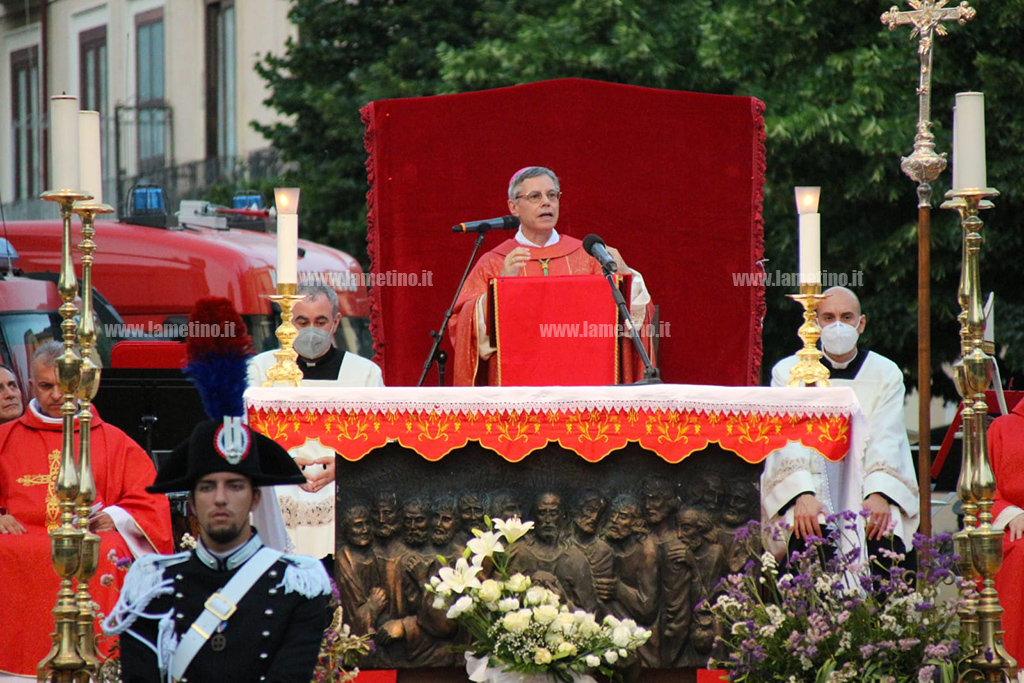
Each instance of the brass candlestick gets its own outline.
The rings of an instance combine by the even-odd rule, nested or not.
[[[82,255],[82,312],[78,335],[81,359],[81,378],[77,393],[79,401],[79,494],[76,501],[79,528],[83,534],[81,563],[76,578],[78,582],[76,601],[78,608],[77,636],[79,654],[83,657],[85,670],[76,678],[81,683],[88,683],[89,675],[98,669],[100,662],[97,652],[94,623],[95,619],[88,583],[97,570],[99,559],[100,537],[89,530],[91,508],[97,494],[91,466],[91,403],[98,390],[101,372],[99,357],[95,350],[96,335],[92,291],[92,263],[96,246],[94,240],[96,215],[113,213],[114,209],[108,205],[89,201],[76,203],[73,210],[82,220],[82,242],[77,246]]]
[[[830,374],[827,368],[821,363],[822,353],[816,346],[822,332],[816,320],[816,310],[821,300],[825,298],[821,293],[821,284],[800,284],[800,294],[786,295],[799,302],[804,307],[804,322],[798,330],[798,335],[805,345],[796,354],[799,360],[790,371],[790,379],[786,386],[812,386],[827,387],[831,386],[828,379]]]
[[[979,641],[969,660],[971,668],[963,680],[992,681],[1008,681],[1016,667],[1016,662],[1003,647],[1001,619],[1003,613],[994,584],[994,577],[1002,562],[1002,544],[1004,532],[992,527],[992,510],[996,485],[987,451],[985,421],[988,411],[985,392],[992,380],[994,360],[985,350],[983,339],[986,324],[980,285],[980,254],[983,223],[979,216],[983,201],[1000,194],[993,188],[952,189],[946,196],[952,200],[943,205],[958,210],[964,235],[961,276],[958,298],[961,308],[961,358],[954,366],[956,387],[963,400],[963,466],[958,487],[965,514],[964,528],[956,536],[958,551],[969,552],[973,573],[965,573],[965,578],[975,577],[981,581],[981,590],[977,597],[969,596],[976,615],[967,621],[967,626],[974,629]]]
[[[293,343],[299,332],[292,323],[293,316],[292,309],[295,303],[305,298],[296,294],[298,288],[296,283],[277,283],[277,295],[271,295],[270,299],[281,306],[281,323],[275,332],[280,344],[280,349],[274,352],[276,363],[267,371],[267,379],[262,385],[266,387],[270,387],[280,383],[296,387],[304,377],[296,362],[298,355],[293,348]]]
[[[75,501],[79,494],[80,480],[75,461],[74,442],[75,395],[80,383],[81,360],[75,351],[77,325],[74,318],[78,311],[74,303],[77,286],[71,254],[71,215],[74,202],[91,197],[79,191],[65,189],[43,193],[42,199],[59,203],[63,225],[62,256],[58,290],[63,303],[59,310],[65,352],[56,361],[57,380],[64,396],[62,435],[61,462],[55,486],[60,508],[60,527],[50,532],[52,558],[55,570],[61,578],[54,614],[55,626],[51,651],[37,666],[37,677],[41,682],[51,678],[59,683],[73,683],[77,675],[84,670],[85,661],[79,653],[77,639],[78,610],[72,579],[81,567],[83,533],[74,523]]]

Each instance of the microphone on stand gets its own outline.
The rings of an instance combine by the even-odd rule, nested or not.
[[[617,272],[617,263],[607,250],[605,243],[600,237],[594,234],[588,234],[583,241],[583,246],[586,252],[598,261],[602,268],[606,272]]]
[[[511,230],[518,229],[520,225],[520,221],[517,217],[510,215],[484,220],[472,221],[461,223],[452,227],[452,231],[458,233],[482,233],[494,230]]]
[[[607,250],[605,243],[600,237],[594,234],[588,234],[583,241],[583,246],[586,252],[598,261],[602,268],[604,276],[611,288],[613,298],[619,310],[620,316],[632,340],[634,347],[644,366],[644,378],[634,384],[661,384],[660,371],[653,366],[649,356],[641,343],[638,330],[632,320],[628,304],[616,285],[614,274],[617,270],[617,263]]]

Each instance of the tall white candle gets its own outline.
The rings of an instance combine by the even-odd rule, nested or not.
[[[958,147],[960,140],[960,135],[958,132],[958,122],[957,107],[953,106],[953,113],[952,136],[952,188],[959,188],[960,169],[961,157]]]
[[[796,186],[794,190],[797,209],[799,216],[799,284],[804,285],[821,285],[820,242],[820,216],[817,212],[820,194],[820,187],[806,186]]]
[[[281,284],[297,284],[298,232],[298,213],[300,193],[300,188],[275,188],[275,202],[277,213],[277,235],[278,257],[277,282]]]
[[[977,91],[956,94],[956,113],[957,117],[956,130],[959,140],[955,147],[961,158],[959,166],[957,184],[954,185],[955,189],[978,189],[987,187],[984,108],[984,94]]]
[[[78,115],[79,131],[79,164],[80,170],[79,179],[80,189],[92,196],[95,203],[103,203],[102,190],[101,151],[100,142],[100,119],[99,112],[93,111],[79,111]]]
[[[278,283],[291,284],[297,284],[298,224],[298,216],[294,214],[286,214],[278,213],[277,220],[277,236],[278,258],[277,279]]]
[[[800,213],[799,218],[799,280],[801,285],[810,284],[821,284],[820,241],[820,213]]]
[[[75,96],[62,95],[50,97],[50,179],[49,190],[79,190],[79,143],[78,102]]]

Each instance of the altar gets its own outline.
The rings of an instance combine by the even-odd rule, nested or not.
[[[251,426],[290,449],[312,438],[335,450],[345,460],[355,463],[392,440],[429,461],[437,461],[472,441],[514,463],[553,442],[590,462],[598,462],[632,442],[669,463],[678,463],[712,443],[750,463],[759,463],[772,451],[791,441],[799,441],[834,462],[843,458],[863,432],[863,416],[852,390],[845,388],[814,389],[661,384],[599,387],[500,387],[250,388],[245,395]]]
[[[290,450],[314,439],[339,453],[337,465],[336,579],[354,631],[388,633],[361,667],[411,671],[458,665],[448,646],[458,639],[425,613],[430,609],[421,587],[438,568],[437,556],[456,557],[484,518],[517,515],[535,521],[537,538],[522,566],[555,585],[571,605],[593,611],[624,612],[656,633],[642,660],[651,670],[701,666],[713,644],[713,623],[692,609],[710,594],[721,575],[741,570],[747,548],[733,537],[746,522],[760,517],[757,485],[761,463],[770,451],[797,440],[833,462],[863,451],[866,422],[853,392],[847,388],[802,389],[692,385],[605,386],[601,387],[301,388],[251,388],[245,393],[250,425]],[[656,549],[657,562],[647,566],[617,555],[609,520],[616,514],[634,518],[624,533]],[[630,600],[616,606],[596,596],[590,586],[605,575],[627,587]],[[386,596],[383,606],[367,597],[379,586]]]

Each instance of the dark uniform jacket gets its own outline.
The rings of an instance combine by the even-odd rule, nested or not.
[[[282,682],[310,683],[328,616],[329,580],[320,561],[300,556],[284,555],[259,578],[239,602],[236,612],[203,644],[184,673],[181,683],[232,683]],[[206,599],[224,586],[263,545],[256,534],[252,539],[224,560],[213,555],[200,543],[194,551],[168,556],[141,557],[130,569],[118,604],[103,626],[108,633],[119,633],[123,683],[166,683],[173,649],[203,611]]]

